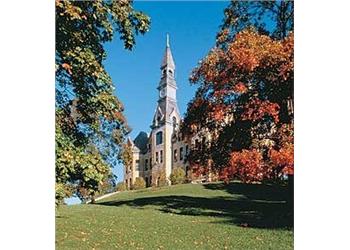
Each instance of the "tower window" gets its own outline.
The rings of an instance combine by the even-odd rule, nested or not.
[[[160,150],[160,163],[163,163],[163,150]]]
[[[157,133],[156,136],[156,145],[162,144],[163,142],[163,134],[161,131]]]
[[[174,152],[174,162],[177,162],[177,149],[175,149]]]
[[[184,156],[183,158],[183,147],[180,147],[180,160],[183,160]]]
[[[159,155],[157,151],[156,153],[156,163],[160,162],[159,161]]]

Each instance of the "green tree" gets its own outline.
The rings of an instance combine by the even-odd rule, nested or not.
[[[105,42],[112,41],[114,35],[118,33],[126,49],[131,50],[135,43],[135,35],[147,33],[150,23],[150,18],[141,12],[133,9],[132,1],[123,0],[119,1],[78,1],[56,0],[56,58],[55,62],[56,72],[56,183],[60,185],[73,185],[77,194],[83,197],[89,196],[94,197],[99,191],[103,182],[111,173],[108,155],[111,151],[120,151],[120,146],[124,141],[125,136],[130,130],[123,115],[123,105],[113,93],[115,89],[111,80],[102,63],[107,56],[103,46]],[[62,195],[57,195],[58,199],[62,199]]]
[[[230,4],[224,11],[225,16],[221,28],[221,30],[218,34],[218,38],[226,30],[230,30],[230,36],[226,37],[229,41],[235,34],[249,27],[254,27],[258,30],[260,34],[268,35],[272,37],[280,40],[286,37],[290,31],[294,31],[294,2],[289,0],[275,1],[276,0],[268,1],[243,1],[231,0]]]

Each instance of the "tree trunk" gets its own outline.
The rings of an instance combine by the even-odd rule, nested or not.
[[[91,197],[91,204],[95,204],[96,203],[95,199],[95,195],[94,193]]]

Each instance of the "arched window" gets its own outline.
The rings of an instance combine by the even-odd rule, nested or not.
[[[160,131],[156,133],[156,145],[162,144],[163,142],[163,135],[162,131]]]

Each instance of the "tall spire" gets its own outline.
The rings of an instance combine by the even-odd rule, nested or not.
[[[169,39],[169,35],[167,32],[166,37],[166,47],[169,48],[170,48]]]
[[[167,67],[174,70],[175,68],[175,64],[172,55],[170,47],[169,36],[169,34],[166,34],[166,48],[165,53],[163,57],[161,65],[161,69],[165,69],[163,68]]]

